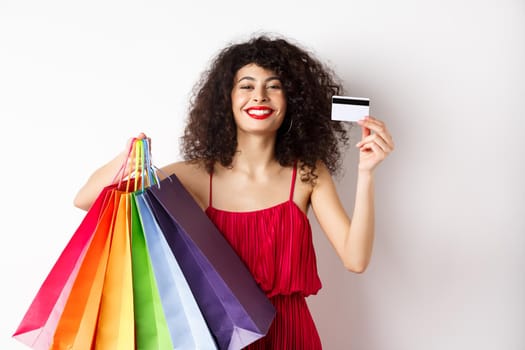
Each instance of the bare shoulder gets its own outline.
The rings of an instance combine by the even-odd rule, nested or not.
[[[333,211],[340,209],[340,201],[332,174],[324,162],[319,161],[316,165],[315,173],[316,177],[311,196],[311,203],[318,216],[321,211],[326,212],[326,208],[333,208],[329,210]]]
[[[209,176],[203,164],[196,162],[180,161],[178,162],[172,163],[160,169],[159,175],[163,177],[175,174],[177,177],[198,203],[203,209],[208,205],[208,192]]]
[[[298,165],[298,175],[300,178],[304,178],[308,172],[314,178],[314,182],[306,181],[300,181],[305,185],[306,185],[312,190],[318,185],[326,181],[331,181],[332,179],[330,172],[324,162],[318,161],[316,164],[315,169],[311,169],[313,168],[300,163]]]
[[[167,165],[161,168],[161,173],[162,172],[164,176],[168,176],[172,174],[176,174],[178,178],[184,177],[188,175],[194,176],[203,175],[207,174],[206,169],[205,171],[204,165],[198,162],[183,161],[179,161]]]
[[[307,166],[303,166],[299,163],[298,170],[298,175],[299,179],[301,179],[305,177],[308,172],[311,178],[313,175],[313,181],[306,180],[306,181],[298,180],[296,183],[297,188],[304,196],[308,196],[309,201],[311,196],[317,189],[325,187],[325,185],[332,185],[333,183],[332,175],[326,165],[322,161],[318,161],[312,174],[312,168]]]
[[[329,170],[324,162],[320,161],[319,160],[316,164],[315,175],[317,176],[316,181],[316,185],[321,184],[327,181],[331,183],[333,181],[332,176]]]
[[[312,168],[300,163],[298,165],[298,170],[296,183],[295,185],[294,200],[301,209],[306,212],[312,200],[312,196],[315,190],[324,184],[331,183],[331,175],[324,162],[318,161],[314,170],[314,175],[315,179],[313,182],[308,180],[306,176],[309,173],[311,177]]]

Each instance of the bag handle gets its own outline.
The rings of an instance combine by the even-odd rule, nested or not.
[[[147,177],[146,177],[148,181],[147,186],[149,187],[156,184],[160,188],[160,181],[157,173],[160,169],[153,165],[151,153],[150,141],[147,139],[143,139],[144,150],[145,160],[145,170],[147,173]]]
[[[118,178],[117,188],[121,188],[125,182],[125,191],[129,192],[132,186],[134,192],[144,189],[155,184],[160,188],[160,181],[157,174],[158,168],[153,165],[152,161],[150,143],[148,139],[132,138],[126,158],[123,163],[112,182],[115,183],[117,178]],[[123,176],[128,172],[127,179]]]

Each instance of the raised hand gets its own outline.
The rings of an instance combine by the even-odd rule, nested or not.
[[[371,116],[368,116],[364,119],[357,122],[362,128],[362,140],[355,145],[360,149],[359,161],[359,171],[373,171],[377,165],[383,161],[394,149],[394,143],[385,123]]]

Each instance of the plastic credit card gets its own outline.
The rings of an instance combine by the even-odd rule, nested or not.
[[[345,121],[355,122],[364,118],[369,115],[369,111],[370,99],[363,97],[337,96],[332,96],[332,107],[331,118],[332,120]]]

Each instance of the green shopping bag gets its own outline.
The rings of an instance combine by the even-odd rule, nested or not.
[[[136,345],[137,349],[174,349],[165,317],[153,269],[149,255],[144,234],[135,200],[132,198],[131,202],[132,206],[131,211],[131,232],[132,238],[131,242],[133,281],[133,289],[136,337]]]

